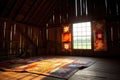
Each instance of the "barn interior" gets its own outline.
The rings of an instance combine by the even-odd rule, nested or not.
[[[74,57],[74,59],[79,59],[84,60],[89,59],[93,61],[93,64],[86,68],[79,70],[73,74],[68,78],[63,78],[49,75],[39,74],[34,74],[29,72],[25,72],[7,71],[2,69],[6,67],[0,67],[0,79],[3,80],[11,80],[9,79],[16,80],[60,80],[88,80],[119,80],[120,70],[119,72],[120,64],[119,58],[120,56],[120,0],[0,0],[0,45],[1,43],[0,50],[0,64],[6,61],[10,61],[13,59],[27,59],[35,56],[37,60],[39,56],[40,57],[52,57],[56,58],[60,57],[64,60],[63,58],[68,59]],[[22,75],[22,77],[16,76],[14,75]]]

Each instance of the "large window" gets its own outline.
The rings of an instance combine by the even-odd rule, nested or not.
[[[91,22],[84,22],[80,23],[74,23],[73,26],[73,49],[91,49]]]

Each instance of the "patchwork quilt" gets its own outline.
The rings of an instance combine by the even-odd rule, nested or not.
[[[7,61],[1,62],[0,63],[0,69],[2,69],[6,71],[10,71],[23,72],[25,71],[26,72],[38,74],[40,75],[40,74],[48,76],[51,76],[63,79],[69,78],[71,76],[77,71],[80,69],[87,67],[93,64],[95,62],[91,60],[82,60],[77,58],[69,57],[29,57],[31,58],[22,59],[18,58],[20,59],[15,59]]]

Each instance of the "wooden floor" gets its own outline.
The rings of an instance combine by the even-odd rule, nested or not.
[[[67,80],[120,80],[120,59],[103,58],[99,58],[85,57],[78,57],[80,58],[91,59],[95,61],[95,63],[89,67],[84,69],[80,70],[77,72]],[[61,79],[50,77],[51,76],[47,77],[43,75],[39,75],[30,73],[24,73],[12,72],[8,72],[0,71],[0,80],[63,80],[65,79]]]

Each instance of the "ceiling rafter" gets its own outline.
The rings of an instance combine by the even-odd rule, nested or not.
[[[5,8],[7,0],[0,0],[0,15],[1,15]]]
[[[27,0],[26,0],[23,5],[18,15],[17,16],[17,20],[21,22],[21,21],[24,22],[22,20],[27,12],[29,11],[29,8],[31,8],[31,4],[32,5],[34,1],[32,0],[33,1]]]
[[[25,22],[25,20],[28,16],[26,15],[28,15],[31,10],[32,12],[32,9],[36,2],[36,0],[34,0],[30,6],[27,12],[24,14],[24,19],[23,17],[22,21]]]
[[[15,16],[13,18],[14,20],[19,21],[19,17],[18,19],[19,14],[21,11],[23,7],[23,5],[25,5],[26,0],[22,0],[24,1],[21,1],[21,4],[16,12]]]
[[[53,7],[55,7],[55,2],[56,4],[57,0],[54,0],[54,2],[50,4],[50,5],[47,9],[44,14],[44,15],[45,16],[40,19],[39,17],[38,24],[39,26],[41,23],[46,24],[50,21],[49,20],[53,13],[50,13],[53,11]],[[44,11],[43,10],[43,12],[44,12]],[[46,19],[46,17],[47,17],[47,18]]]
[[[15,15],[16,13],[17,15],[17,11],[19,8],[20,5],[21,7],[21,0],[16,0],[16,3],[10,13],[9,16],[10,19],[15,20],[13,19]]]
[[[46,11],[49,11],[48,7],[51,7],[51,4],[55,1],[51,0],[48,0],[51,2],[46,2],[44,7],[39,11],[38,12],[35,17],[40,17],[35,19],[34,20],[34,24],[37,24],[39,22],[39,18],[43,19],[43,18],[45,15]],[[49,15],[49,14],[48,13],[48,15]]]
[[[31,9],[28,13],[24,20],[23,21],[28,23],[28,20],[32,17],[38,6],[42,1],[43,0],[36,0],[32,7],[31,8]]]
[[[12,10],[17,1],[18,0],[9,0],[6,5],[1,15],[5,18],[6,18],[10,15],[9,14]]]
[[[82,19],[89,19],[87,18],[94,19],[112,19],[110,20],[117,18],[118,21],[120,14],[120,6],[119,4],[120,0],[102,0],[98,1],[94,0],[80,0],[83,1],[80,5],[80,1],[78,0],[77,7],[79,7],[77,11],[77,17],[75,14],[75,0],[0,0],[0,18],[3,18],[17,22],[23,23],[29,25],[40,26],[40,27],[48,23],[49,24],[54,25],[71,22],[75,22]],[[53,22],[53,18],[54,16],[54,20]],[[88,11],[87,13],[85,12]]]
[[[28,21],[30,24],[33,20],[34,22],[34,19],[37,17],[35,17],[38,12],[40,12],[40,9],[42,9],[41,6],[42,8],[45,4],[46,0],[43,0],[40,4],[39,3],[35,12],[33,14],[29,19]]]

